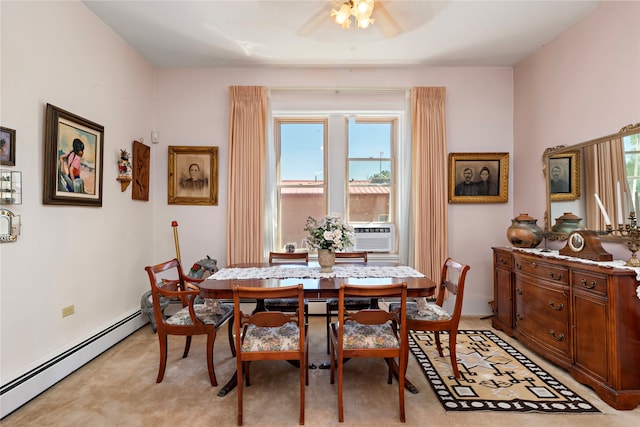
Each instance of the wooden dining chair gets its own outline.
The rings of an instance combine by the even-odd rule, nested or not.
[[[248,314],[242,312],[240,304],[242,299],[290,298],[298,300],[298,308],[303,306],[304,293],[303,284],[273,288],[233,287],[236,346],[238,413],[238,426],[243,424],[243,377],[246,382],[246,386],[250,386],[250,362],[260,360],[276,360],[297,361],[300,373],[299,408],[299,424],[304,425],[305,395],[305,386],[308,382],[308,347],[305,321],[299,309],[292,313],[288,313],[273,311],[264,311]]]
[[[326,301],[326,310],[325,314],[326,318],[327,346],[327,353],[330,354],[330,327],[332,316],[337,315],[338,305],[338,298],[328,298]],[[336,263],[343,262],[368,262],[368,255],[366,251],[359,252],[335,252]],[[350,298],[345,301],[346,307],[350,310],[359,310],[369,308],[371,307],[371,298]]]
[[[269,264],[284,263],[308,263],[309,257],[308,252],[269,252]],[[270,298],[264,300],[264,306],[267,311],[272,311],[295,312],[298,308],[297,304],[298,302],[295,298],[293,299]],[[306,324],[308,324],[308,301],[304,300],[304,315]]]
[[[440,338],[440,332],[446,331],[449,335],[449,346],[450,360],[455,378],[461,378],[457,363],[456,346],[457,333],[462,310],[463,299],[466,275],[470,267],[447,257],[442,268],[438,294],[436,302],[420,305],[416,302],[407,302],[407,330],[433,331],[439,356],[444,358]],[[443,307],[447,293],[456,298],[451,311],[446,311]],[[397,307],[398,303],[391,303],[388,308],[392,310]]]
[[[387,383],[391,384],[396,364],[394,358],[398,359],[398,376],[400,421],[405,422],[404,381],[408,359],[405,355],[408,351],[406,322],[398,322],[406,317],[406,306],[407,282],[384,285],[351,285],[341,284],[338,299],[338,321],[331,324],[331,363],[330,382],[334,385],[336,369],[338,384],[338,414],[340,423],[344,421],[343,393],[343,368],[346,360],[357,358],[384,358],[389,366]],[[380,309],[365,309],[353,312],[346,310],[344,301],[350,297],[373,298],[399,298],[399,308],[392,311],[388,311]]]
[[[190,278],[184,274],[180,262],[175,259],[155,265],[145,267],[150,281],[153,311],[160,348],[160,363],[156,383],[162,382],[165,371],[167,359],[167,340],[169,335],[179,335],[186,336],[183,358],[188,357],[192,336],[197,335],[207,335],[207,362],[210,381],[213,386],[217,386],[214,367],[213,356],[214,345],[217,331],[227,320],[233,317],[233,306],[229,304],[211,304],[212,301],[196,303],[200,293],[197,284],[204,280]],[[161,303],[162,299],[179,301],[183,307],[174,314],[165,319]],[[235,344],[229,332],[229,343],[232,352],[235,356]]]

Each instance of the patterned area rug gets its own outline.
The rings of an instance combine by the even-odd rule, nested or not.
[[[456,345],[460,379],[456,380],[451,367],[448,349],[448,334],[440,333],[444,357],[439,357],[432,332],[411,331],[409,344],[412,352],[441,403],[446,411],[500,411],[558,413],[600,413],[598,409],[578,395],[489,330],[476,330],[474,331],[459,331]]]

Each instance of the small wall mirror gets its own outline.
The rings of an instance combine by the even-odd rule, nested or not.
[[[16,219],[15,215],[10,211],[4,209],[0,209],[0,242],[14,242],[17,238],[16,231],[18,227],[16,223],[13,223]]]
[[[615,228],[628,222],[630,212],[635,212],[637,217],[640,207],[640,122],[623,128],[617,133],[598,138],[575,145],[554,147],[546,150],[543,156],[543,170],[545,175],[547,202],[545,229],[551,238],[561,238],[567,233],[555,233],[552,228],[558,224],[558,218],[580,218],[580,228],[604,232],[607,228],[607,221]],[[605,240],[611,236],[602,235]]]

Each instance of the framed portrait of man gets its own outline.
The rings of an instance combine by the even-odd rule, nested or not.
[[[548,178],[549,192],[551,201],[566,201],[575,200],[580,197],[580,152],[577,150],[559,154],[549,158],[548,165]]]
[[[204,147],[168,146],[168,204],[196,205],[217,205],[218,183],[218,147]]]

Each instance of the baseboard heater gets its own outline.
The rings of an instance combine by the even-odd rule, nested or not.
[[[148,321],[146,317],[142,317],[139,310],[119,321],[56,356],[5,384],[0,387],[0,419],[8,415],[57,383],[145,325]]]

